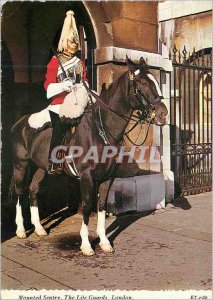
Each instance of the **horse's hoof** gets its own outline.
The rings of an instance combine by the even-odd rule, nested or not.
[[[114,250],[112,246],[111,247],[110,243],[103,243],[101,244],[100,242],[99,246],[101,247],[102,251],[107,252],[105,253],[110,253],[114,252]]]
[[[35,229],[35,233],[39,236],[47,236],[47,233],[43,227],[42,227],[38,229]]]
[[[87,256],[91,256],[95,254],[94,250],[90,247],[92,246],[81,246],[80,248],[83,254]]]
[[[16,231],[17,238],[21,239],[25,239],[26,238],[26,234],[25,230],[18,230],[20,231]]]

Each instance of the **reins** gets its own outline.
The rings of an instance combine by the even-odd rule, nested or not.
[[[136,143],[136,142],[133,142],[129,136],[127,135],[129,134],[124,134],[126,137],[130,142],[131,143],[135,146],[140,147],[138,146],[142,146],[145,142],[148,136],[149,130],[152,123],[150,122],[148,125],[147,131],[144,139],[141,143],[137,144]],[[136,141],[137,141],[138,137],[137,137]],[[137,126],[139,124],[138,122]]]
[[[107,133],[109,135],[116,141],[125,136],[134,146],[142,146],[145,142],[148,136],[149,130],[151,125],[154,118],[154,116],[151,116],[151,118],[148,123],[148,126],[146,134],[144,139],[141,144],[136,144],[136,140],[134,143],[132,140],[129,136],[128,134],[132,131],[140,124],[142,120],[146,118],[143,113],[139,114],[138,115],[138,116],[132,114],[130,117],[128,117],[115,111],[112,109],[100,99],[100,97],[91,90],[83,80],[83,84],[87,91],[90,98],[91,105],[95,123],[100,136],[106,145],[111,145],[111,144],[108,138]],[[92,100],[92,96],[103,106],[109,111],[129,123],[130,119],[137,122],[126,132],[122,132],[117,136],[119,137],[115,137],[109,132],[106,133],[102,120],[100,106],[98,111],[99,117],[97,120],[96,115],[94,104]],[[133,76],[132,78],[130,72],[128,78],[130,82],[128,89],[128,98],[129,100],[130,98],[130,86],[132,83],[134,91],[134,95],[142,105],[145,111],[146,111],[146,107],[147,105],[149,110],[151,108],[162,99],[159,98],[155,99],[154,103],[150,104],[148,100],[144,94],[139,89],[136,84]],[[135,109],[131,106],[130,100],[129,101],[129,103],[133,110]],[[145,101],[141,100],[141,96],[143,97]],[[138,120],[132,119],[132,118],[132,117],[137,119]],[[146,112],[146,116],[147,116],[147,112]]]
[[[133,113],[130,118],[126,116],[117,112],[112,109],[100,99],[100,97],[89,88],[85,82],[84,80],[83,83],[83,84],[87,91],[89,96],[91,96],[91,95],[102,105],[108,110],[114,114],[118,116],[122,119],[129,122],[131,120],[136,121],[132,119],[131,118],[132,117],[137,118],[138,120],[138,116],[135,116]],[[91,99],[92,103],[94,102]]]

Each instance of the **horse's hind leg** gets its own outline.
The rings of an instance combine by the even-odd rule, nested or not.
[[[24,226],[24,222],[22,212],[23,201],[24,189],[24,179],[26,171],[27,163],[26,161],[18,161],[20,162],[14,164],[14,169],[13,173],[14,183],[15,192],[18,198],[16,206],[16,217],[15,221],[17,226],[16,234],[18,238],[26,238],[26,234]]]
[[[38,208],[38,203],[37,198],[39,190],[40,183],[41,183],[45,176],[45,171],[41,169],[37,169],[37,170],[34,175],[31,183],[29,189],[30,206],[31,216],[31,222],[35,227],[35,233],[39,236],[43,236],[47,235],[47,233],[41,224],[40,221],[39,213]]]
[[[25,231],[23,218],[22,213],[22,204],[23,202],[21,198],[23,197],[18,196],[18,200],[16,206],[16,217],[15,221],[17,226],[16,234],[18,238],[26,238],[26,233]]]
[[[108,195],[110,187],[111,187],[112,181],[108,181],[103,183],[102,183],[99,188],[99,192],[98,209],[98,213],[97,232],[98,237],[99,235],[100,241],[100,246],[103,251],[109,253],[113,252],[114,250],[111,245],[106,235],[105,225],[106,205]]]

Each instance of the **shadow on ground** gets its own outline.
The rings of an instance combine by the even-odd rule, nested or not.
[[[71,216],[77,213],[80,200],[80,194],[77,185],[79,183],[60,176],[55,176],[51,178],[47,178],[39,198],[39,210],[41,219],[46,219],[43,223],[46,229],[48,234],[58,225]],[[139,219],[154,213],[154,211],[150,211],[148,212],[128,212],[124,214],[118,215],[114,222],[108,227],[106,233],[111,236],[109,239],[112,245],[117,236],[129,226]],[[2,215],[2,242],[3,242],[15,236],[16,227],[15,222],[15,203],[3,202],[1,211]],[[28,232],[28,236],[34,231],[30,221],[29,200],[26,196],[25,206],[24,204],[23,214],[25,222],[25,227]],[[173,200],[174,208],[180,208],[184,210],[192,208],[187,199],[188,198],[180,197]],[[92,246],[95,248],[99,242],[98,238],[92,241]]]
[[[177,197],[179,198],[175,198],[172,202],[172,203],[174,206],[175,207],[180,208],[184,210],[188,210],[191,209],[191,206],[187,199],[188,198],[182,197]]]

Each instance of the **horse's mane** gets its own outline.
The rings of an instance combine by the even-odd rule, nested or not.
[[[126,75],[127,72],[122,73],[114,82],[113,82],[101,93],[101,97],[103,100],[107,100],[104,102],[107,103],[112,95],[113,95],[119,84],[122,82],[123,86],[124,85],[124,81],[123,79]]]

